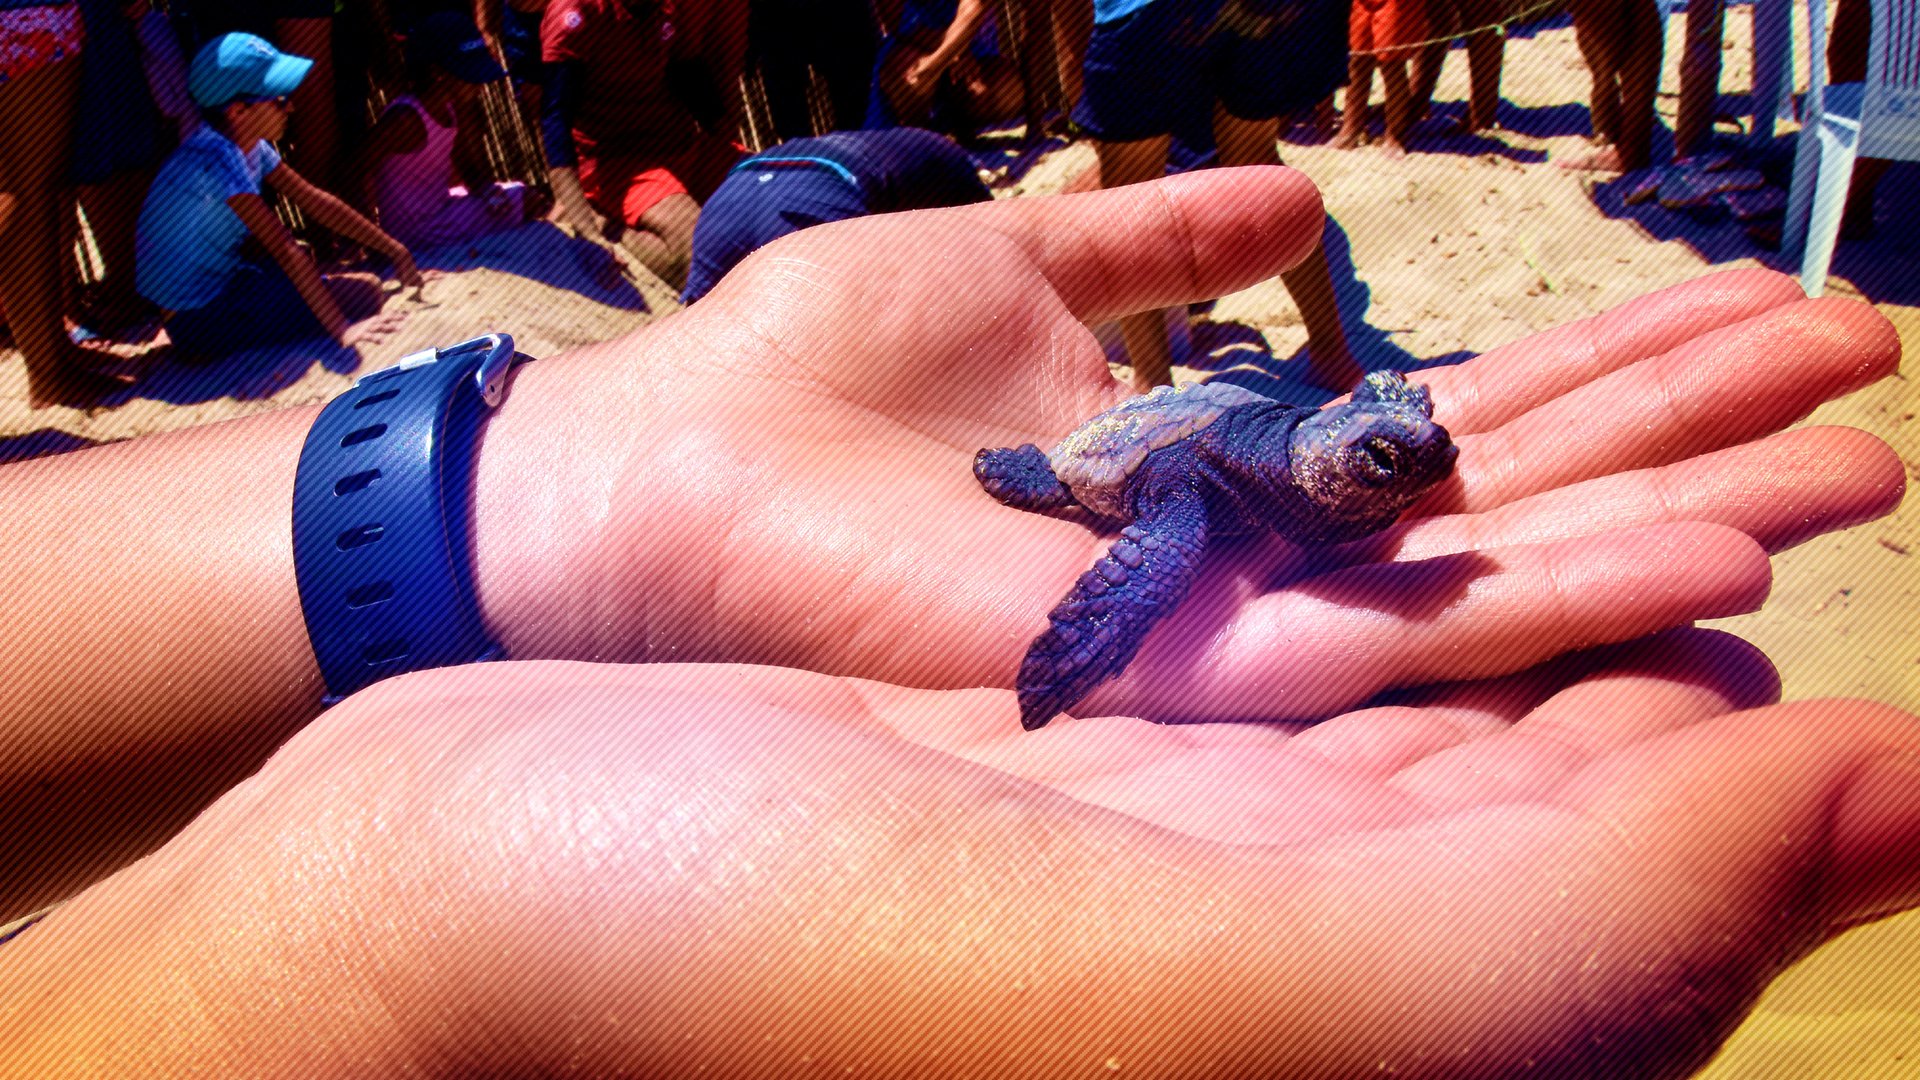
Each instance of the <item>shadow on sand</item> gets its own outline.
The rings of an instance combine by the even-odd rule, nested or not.
[[[1836,247],[1829,275],[1850,282],[1869,302],[1920,305],[1920,216],[1912,212],[1920,202],[1920,162],[1892,164],[1876,191],[1874,235],[1869,239],[1840,241]],[[1691,210],[1668,209],[1655,200],[1628,206],[1624,198],[1644,174],[1633,173],[1594,185],[1590,192],[1595,206],[1608,217],[1631,221],[1653,240],[1683,242],[1711,266],[1749,258],[1794,276],[1800,273],[1799,254],[1788,257],[1748,235],[1747,227],[1718,204]],[[1786,192],[1792,171],[1793,137],[1784,136],[1757,152],[1723,141],[1718,148],[1737,150],[1739,167],[1758,169],[1782,193]],[[1781,219],[1777,215],[1762,221],[1776,231]]]
[[[608,262],[605,250],[594,243],[569,235],[551,222],[541,221],[473,241],[415,252],[419,267],[454,272],[476,269],[488,269],[521,277],[561,290],[576,293],[601,304],[629,311],[647,311],[647,303],[633,283],[623,278],[608,279],[601,269]]]
[[[55,429],[42,429],[19,436],[0,438],[0,465],[74,451],[100,445],[96,441]]]
[[[1193,326],[1193,349],[1186,365],[1197,370],[1214,372],[1205,381],[1232,383],[1287,403],[1318,407],[1341,395],[1302,383],[1299,374],[1306,366],[1306,347],[1283,359],[1272,354],[1258,329],[1233,322],[1207,322]],[[1345,229],[1329,214],[1323,233],[1322,243],[1351,351],[1358,362],[1366,371],[1391,370],[1408,371],[1460,363],[1476,355],[1465,349],[1426,359],[1410,353],[1394,341],[1391,334],[1369,324],[1366,317],[1371,305],[1371,289],[1358,275]]]
[[[621,277],[606,285],[597,270],[606,262],[604,248],[571,236],[548,222],[539,222],[475,241],[416,252],[416,263],[424,270],[463,271],[487,268],[579,294],[602,304],[626,310],[646,311],[647,303],[633,283]],[[335,374],[351,375],[364,366],[361,353],[318,337],[307,340],[238,352],[209,363],[184,364],[168,357],[149,371],[132,390],[132,395],[179,406],[230,397],[245,401],[269,398],[304,378],[316,363]],[[428,285],[429,300],[435,285]]]

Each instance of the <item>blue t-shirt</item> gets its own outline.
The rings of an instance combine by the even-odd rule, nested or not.
[[[694,231],[691,266],[681,302],[690,304],[704,295],[728,272],[756,249],[800,228],[867,215],[986,202],[992,198],[968,153],[945,136],[916,128],[889,128],[880,130],[839,132],[788,141],[739,162],[703,207]]]
[[[1124,17],[1146,6],[1155,0],[1094,0],[1094,24],[1100,25],[1112,22]]]
[[[160,169],[150,188],[137,224],[136,291],[160,307],[177,312],[202,307],[216,299],[243,263],[242,246],[250,232],[226,202],[235,195],[261,194],[263,178],[282,163],[273,145],[263,140],[244,154],[233,141],[204,123],[185,139]]]

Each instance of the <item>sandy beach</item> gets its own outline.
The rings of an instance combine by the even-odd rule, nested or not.
[[[1585,145],[1587,76],[1565,19],[1513,33],[1508,42],[1500,130],[1482,137],[1416,138],[1410,156],[1391,160],[1373,146],[1341,153],[1297,130],[1281,148],[1284,158],[1319,183],[1333,220],[1327,246],[1356,351],[1368,367],[1411,367],[1455,360],[1717,269],[1782,265],[1729,221],[1704,221],[1654,205],[1626,206],[1623,183],[1566,172],[1547,160]],[[357,373],[387,364],[406,352],[496,328],[510,329],[528,353],[547,355],[626,332],[678,307],[657,283],[599,289],[580,268],[570,240],[550,225],[536,226],[422,262],[451,272],[412,313],[398,337],[362,355],[304,352],[234,357],[206,368],[162,364],[125,403],[90,412],[61,408],[28,412],[24,366],[17,352],[0,350],[0,462],[329,399]],[[1894,516],[1807,544],[1777,557],[1775,588],[1763,611],[1715,624],[1755,642],[1779,663],[1788,699],[1833,695],[1868,697],[1920,712],[1920,500],[1910,499]],[[1785,975],[1705,1075],[1718,1079],[1920,1077],[1920,917],[1919,913],[1850,933]],[[1910,357],[1920,352],[1920,165],[1896,165],[1881,189],[1877,238],[1840,246],[1828,294],[1864,298],[1895,322]],[[1179,380],[1213,377],[1230,368],[1284,377],[1305,343],[1305,330],[1277,280],[1222,299],[1194,332],[1196,347]],[[1807,422],[1858,426],[1891,443],[1920,480],[1920,390],[1903,374],[1829,404]],[[998,186],[1005,197],[1056,193],[1093,161],[1090,146],[1057,147]],[[1722,108],[1742,113],[1750,68],[1750,7],[1728,12]],[[1439,86],[1436,114],[1464,113],[1465,56],[1456,48]],[[1671,19],[1660,107],[1669,126],[1676,102],[1682,18]]]

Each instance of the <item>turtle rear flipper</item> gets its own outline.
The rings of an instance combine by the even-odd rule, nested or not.
[[[977,453],[974,463],[974,475],[988,493],[1006,505],[1029,510],[1058,509],[1076,505],[1071,492],[1056,476],[1047,455],[1033,444],[1025,444],[1017,448],[983,449]]]
[[[1197,573],[1209,529],[1204,499],[1189,488],[1167,483],[1141,501],[1139,517],[1049,614],[1051,626],[1032,643],[1021,666],[1016,683],[1023,727],[1032,731],[1073,706],[1102,683],[1119,674],[1130,663],[1148,632],[1184,599]]]

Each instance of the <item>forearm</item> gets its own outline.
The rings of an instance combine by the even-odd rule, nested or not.
[[[0,642],[8,669],[0,719],[0,923],[61,897],[156,845],[219,793],[256,768],[280,742],[319,712],[322,689],[300,610],[292,567],[289,508],[297,456],[315,411],[301,408],[0,468],[0,594],[9,597]],[[515,657],[589,651],[591,617],[564,610],[595,594],[570,579],[599,534],[587,493],[606,490],[609,458],[554,435],[563,430],[613,448],[636,423],[602,358],[588,368],[559,357],[519,369],[512,393],[482,435],[476,472],[476,580],[485,624]]]
[[[302,208],[324,227],[356,243],[390,258],[395,258],[406,251],[404,246],[342,200],[328,192],[313,188],[303,193],[300,203]]]
[[[157,844],[207,802],[256,767],[278,742],[319,710],[319,678],[305,636],[292,576],[287,508],[299,442],[314,413],[302,408],[5,467],[0,486],[8,513],[0,524],[0,594],[9,598],[0,634],[8,690],[0,707],[0,868],[0,922],[59,898]]]
[[[942,70],[956,58],[969,44],[977,33],[985,18],[986,10],[984,0],[960,0],[955,17],[935,51],[928,58],[935,71]]]

